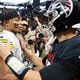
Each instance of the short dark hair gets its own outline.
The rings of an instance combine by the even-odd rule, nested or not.
[[[19,17],[19,15],[17,11],[18,10],[12,9],[8,9],[4,8],[3,10],[2,17],[2,21],[3,21],[15,18],[15,17]]]

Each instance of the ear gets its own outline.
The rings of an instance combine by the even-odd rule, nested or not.
[[[4,22],[4,26],[7,27],[8,25],[9,20],[5,20]]]
[[[8,20],[4,20],[3,23],[6,24],[8,23]]]

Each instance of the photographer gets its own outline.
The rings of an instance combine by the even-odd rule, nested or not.
[[[44,39],[45,37],[43,33],[39,33],[39,35],[37,32],[38,37],[37,35],[36,44],[36,46],[35,47],[37,52],[38,49],[39,53],[39,57],[43,57],[43,53],[45,49],[45,43]]]
[[[77,1],[70,0],[67,2],[65,0],[61,0],[57,2],[58,4],[59,5],[54,8],[54,10],[60,9],[59,10],[58,15],[56,16],[60,16],[55,19],[54,18],[54,23],[53,23],[56,29],[54,32],[57,37],[57,40],[53,45],[52,53],[49,53],[46,59],[46,67],[41,67],[43,68],[38,71],[33,70],[28,68],[25,68],[24,64],[22,63],[15,57],[10,53],[10,48],[9,50],[8,46],[4,45],[5,44],[0,43],[1,47],[0,45],[0,52],[1,52],[0,54],[2,57],[6,62],[6,63],[13,72],[19,79],[24,80],[74,80],[75,77],[79,77],[80,75],[80,36],[77,35],[76,30],[77,29],[72,28],[72,25],[76,24],[80,22],[80,12],[79,14],[80,10],[79,5]],[[24,45],[23,48],[27,55],[31,57],[29,58],[36,60],[36,62],[38,62],[38,58],[35,59],[34,55],[27,49],[26,48]],[[57,5],[55,1],[54,0],[53,4]],[[15,60],[18,63],[16,64],[15,64]],[[6,52],[5,54],[4,50],[5,48]],[[16,67],[13,65],[14,64],[16,65]],[[69,3],[68,7],[67,4],[68,3]],[[66,15],[65,13],[66,11]]]

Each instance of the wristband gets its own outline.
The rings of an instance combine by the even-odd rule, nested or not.
[[[25,67],[25,65],[21,62],[14,56],[12,55],[14,54],[10,54],[6,59],[5,62],[11,70],[19,79],[19,80],[23,80],[24,77],[26,73],[29,69],[30,68]]]

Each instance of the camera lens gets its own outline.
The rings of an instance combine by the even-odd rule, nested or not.
[[[40,33],[39,36],[39,38],[43,38],[44,37],[43,33]]]
[[[30,40],[32,39],[28,40],[28,44],[31,45],[34,43],[34,40]]]

